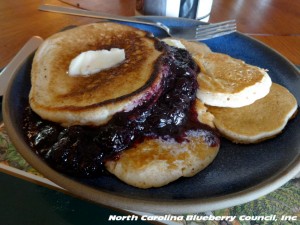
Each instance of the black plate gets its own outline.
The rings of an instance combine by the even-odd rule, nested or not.
[[[31,164],[48,178],[78,196],[109,206],[132,210],[165,213],[188,213],[219,209],[247,202],[266,194],[281,186],[300,171],[300,115],[290,121],[283,133],[273,139],[254,145],[238,145],[222,139],[220,152],[213,163],[204,170],[191,178],[183,178],[163,187],[144,190],[132,187],[123,183],[112,176],[104,176],[97,179],[77,179],[63,175],[53,170],[34,154],[24,140],[21,124],[21,117],[27,102],[30,85],[30,73],[32,58],[32,54],[19,70],[14,75],[4,99],[4,119],[9,134],[14,144],[27,161]],[[289,61],[273,50],[262,44],[240,33],[235,33],[206,41],[205,42],[213,51],[225,53],[254,65],[267,69],[273,81],[286,87],[296,96],[298,103],[300,99],[300,77],[299,72]],[[170,26],[181,26],[187,28],[196,22],[192,20],[186,20],[157,17],[147,17],[153,20],[159,20]],[[159,36],[166,35],[147,26],[137,26],[143,29],[148,30]]]

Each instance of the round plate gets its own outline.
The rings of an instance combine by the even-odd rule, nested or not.
[[[30,147],[26,144],[22,127],[22,115],[28,100],[28,95],[30,88],[30,72],[33,54],[31,55],[13,76],[4,99],[4,119],[8,133],[13,143],[27,161],[35,168],[40,171],[43,175],[75,195],[107,206],[131,210],[164,213],[192,213],[219,209],[244,203],[271,192],[285,183],[300,171],[300,115],[289,122],[283,133],[272,139],[259,144],[243,145],[234,144],[222,138],[220,152],[211,165],[193,177],[189,178],[182,178],[170,184],[160,188],[142,189],[135,188],[125,184],[113,176],[105,175],[96,179],[80,179],[68,176],[57,172],[51,168],[32,151]],[[259,42],[239,33],[235,33],[206,41],[205,42],[213,51],[225,53],[254,65],[267,69],[273,81],[287,87],[296,97],[300,102],[300,80],[299,71],[286,59],[273,50]],[[186,28],[199,21],[159,17],[142,17],[148,19],[162,22],[169,26],[179,26]],[[151,27],[138,25],[138,27],[149,31],[160,37],[166,35]]]

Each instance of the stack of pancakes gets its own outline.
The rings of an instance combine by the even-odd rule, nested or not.
[[[86,25],[58,33],[47,39],[40,47],[36,53],[33,61],[31,77],[30,106],[41,118],[57,123],[64,127],[75,126],[101,126],[107,124],[113,116],[120,112],[128,112],[159,95],[163,81],[169,68],[160,59],[170,53],[160,46],[160,41],[143,31],[131,27],[109,22]],[[237,143],[253,143],[272,137],[281,131],[297,109],[297,102],[291,93],[283,87],[277,84],[272,84],[271,80],[266,71],[226,55],[211,52],[207,45],[181,40],[184,45],[201,69],[197,79],[199,86],[193,109],[197,114],[198,121],[206,126],[208,130],[186,132],[184,141],[179,142],[173,139],[155,138],[147,138],[119,153],[117,157],[105,161],[105,167],[110,172],[126,183],[140,188],[159,187],[167,184],[181,177],[188,177],[194,175],[209,165],[217,155],[220,145],[219,141],[212,145],[207,142],[207,131],[215,140],[219,138],[217,134],[210,132],[216,128],[225,136]],[[83,51],[117,48],[125,49],[126,59],[120,65],[107,69],[87,77],[70,77],[67,72],[70,62]]]
[[[47,39],[39,48],[34,57],[31,75],[30,105],[33,111],[43,119],[58,123],[63,127],[78,126],[99,126],[106,125],[119,112],[130,112],[137,107],[141,107],[146,102],[158,98],[161,93],[164,80],[168,78],[171,63],[164,61],[172,56],[166,49],[161,47],[162,43],[147,32],[131,27],[109,22],[81,26],[55,34]],[[198,120],[208,128],[200,131],[194,130],[186,132],[183,140],[179,142],[172,138],[147,138],[140,143],[136,143],[132,146],[121,152],[116,157],[105,160],[105,166],[107,170],[128,184],[141,188],[158,187],[165,185],[183,176],[185,177],[192,176],[210,164],[217,155],[220,145],[218,135],[208,126],[213,126],[212,117],[203,105],[195,99],[194,109],[197,114]],[[113,48],[125,49],[126,60],[118,65],[88,76],[69,76],[67,71],[71,61],[82,52],[93,50],[110,49]],[[214,145],[208,142],[213,139],[217,140]]]

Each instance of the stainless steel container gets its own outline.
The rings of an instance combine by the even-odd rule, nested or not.
[[[209,16],[212,6],[213,0],[137,0],[136,8],[138,12],[144,15],[154,15],[174,17],[182,17],[196,19],[202,19]]]

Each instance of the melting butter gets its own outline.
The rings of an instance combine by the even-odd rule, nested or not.
[[[68,74],[73,77],[80,76],[89,76],[99,72],[103,70],[111,68],[116,66],[125,60],[125,49],[113,48],[109,50],[97,50],[95,51],[91,50],[84,52],[81,53],[72,60],[69,66]]]

